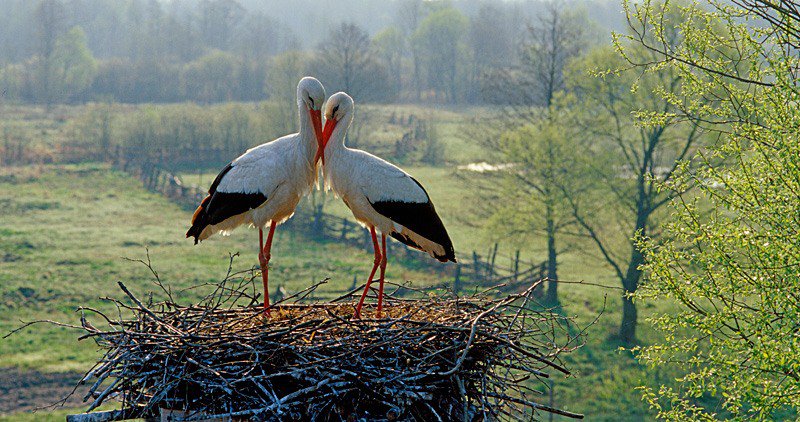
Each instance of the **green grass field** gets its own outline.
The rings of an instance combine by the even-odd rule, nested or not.
[[[230,253],[241,253],[233,265],[239,270],[256,266],[256,230],[241,228],[228,237],[217,236],[197,246],[183,236],[192,214],[159,195],[144,190],[137,180],[106,165],[104,164],[56,165],[0,168],[0,204],[5,211],[0,223],[0,331],[7,332],[19,326],[20,322],[44,318],[77,324],[79,305],[110,309],[100,296],[122,297],[116,281],[122,281],[141,298],[154,289],[150,272],[142,265],[125,259],[145,259],[147,250],[162,280],[175,290],[217,281],[225,275]],[[573,377],[555,377],[554,405],[587,414],[587,421],[644,420],[652,417],[634,386],[668,381],[677,375],[667,370],[649,371],[609,339],[619,323],[620,307],[619,291],[580,284],[564,284],[560,289],[564,314],[575,317],[579,325],[587,325],[603,312],[596,325],[588,330],[587,346],[566,358]],[[369,253],[332,242],[317,243],[279,228],[273,250],[271,286],[284,285],[291,293],[327,276],[332,278],[319,295],[339,293],[350,287],[354,275],[364,279],[372,261]],[[482,221],[472,221],[464,216],[468,186],[454,175],[452,163],[467,163],[476,147],[456,135],[459,122],[470,117],[446,110],[442,132],[447,151],[459,151],[446,167],[413,165],[404,167],[426,186],[450,232],[461,258],[469,256],[472,250],[486,251],[489,236],[480,228]],[[92,342],[76,342],[77,331],[39,324],[0,341],[0,365],[51,371],[85,371],[99,356]],[[600,262],[584,254],[564,255],[559,272],[564,280],[584,280],[615,287],[618,282]],[[438,274],[413,269],[390,261],[387,277],[395,281],[411,280],[416,284],[442,283]],[[643,320],[651,311],[670,307],[641,306],[639,338],[648,343],[656,335]],[[186,182],[209,184],[215,175],[210,171],[182,175]],[[329,194],[325,211],[348,217],[349,211]],[[188,303],[200,297],[202,288],[183,292],[177,296]],[[527,259],[541,260],[540,250],[534,245],[522,251]],[[11,415],[3,420],[40,420],[39,416]],[[511,247],[501,246],[501,252],[511,254]],[[61,410],[52,419],[64,418]]]

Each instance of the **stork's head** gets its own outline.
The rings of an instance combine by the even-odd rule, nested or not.
[[[346,129],[353,117],[354,105],[354,100],[347,94],[343,92],[338,92],[329,98],[325,106],[325,113],[326,123],[323,132],[323,151],[330,139],[334,130],[343,120]],[[323,158],[323,163],[324,165],[324,156]]]
[[[298,106],[308,112],[318,147],[318,155],[320,150],[324,150],[322,134],[321,112],[322,106],[325,100],[325,90],[322,84],[316,78],[310,77],[304,77],[299,82],[297,88],[297,96]]]

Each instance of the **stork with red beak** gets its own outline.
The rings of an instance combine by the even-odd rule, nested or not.
[[[297,102],[300,124],[299,132],[252,148],[223,168],[211,185],[207,196],[201,203],[193,215],[191,227],[185,237],[194,237],[195,244],[218,232],[226,233],[243,224],[251,224],[259,229],[259,248],[258,257],[261,268],[264,291],[264,313],[269,314],[268,268],[273,237],[276,226],[292,216],[301,198],[308,193],[317,179],[317,160],[323,158],[324,150],[322,139],[321,109],[325,98],[325,89],[316,78],[306,77],[301,79],[297,87]],[[270,223],[266,243],[263,238],[263,228]]]
[[[386,234],[405,244],[425,252],[441,262],[456,261],[452,242],[426,191],[420,183],[400,168],[376,156],[361,150],[348,148],[344,144],[346,133],[354,117],[354,101],[348,94],[340,92],[331,96],[325,107],[326,123],[323,132],[323,150],[320,154],[320,159],[324,155],[327,160],[323,167],[326,188],[332,189],[350,209],[357,221],[370,230],[374,249],[374,264],[355,312],[354,318],[360,318],[362,306],[377,268],[380,268],[377,317],[381,317],[385,271],[387,262],[386,245]],[[381,232],[381,246],[378,245],[376,229]]]

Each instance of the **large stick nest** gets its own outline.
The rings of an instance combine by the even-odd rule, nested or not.
[[[158,415],[159,409],[184,410],[185,420],[225,417],[259,420],[460,420],[535,419],[543,410],[577,418],[582,416],[544,406],[549,372],[567,373],[558,356],[581,346],[581,335],[569,319],[534,304],[532,293],[536,284],[521,293],[499,299],[491,298],[490,291],[464,298],[445,293],[417,292],[399,286],[385,298],[384,316],[376,319],[374,307],[365,306],[362,320],[352,320],[357,289],[327,303],[306,303],[307,297],[319,284],[276,304],[266,319],[250,284],[228,278],[198,305],[181,306],[173,302],[167,288],[168,301],[143,304],[120,282],[126,298],[112,301],[120,310],[116,319],[95,311],[109,328],[99,329],[82,317],[82,327],[106,352],[82,381],[93,383],[86,398],[94,398],[90,411],[113,397],[121,400],[126,414],[136,416]]]

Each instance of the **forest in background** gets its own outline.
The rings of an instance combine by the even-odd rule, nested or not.
[[[611,30],[625,28],[617,3],[605,0],[554,3],[542,1],[447,1],[397,0],[379,2],[358,0],[332,1],[301,1],[173,0],[49,0],[41,2],[2,0],[0,22],[0,91],[4,100],[49,104],[112,101],[128,103],[252,101],[292,94],[292,80],[305,73],[317,75],[331,92],[347,90],[359,101],[391,102],[488,103],[516,101],[496,95],[486,80],[496,73],[520,67],[519,54],[532,40],[531,26],[555,7],[584,17],[592,34],[575,41],[592,44],[608,38]]]

